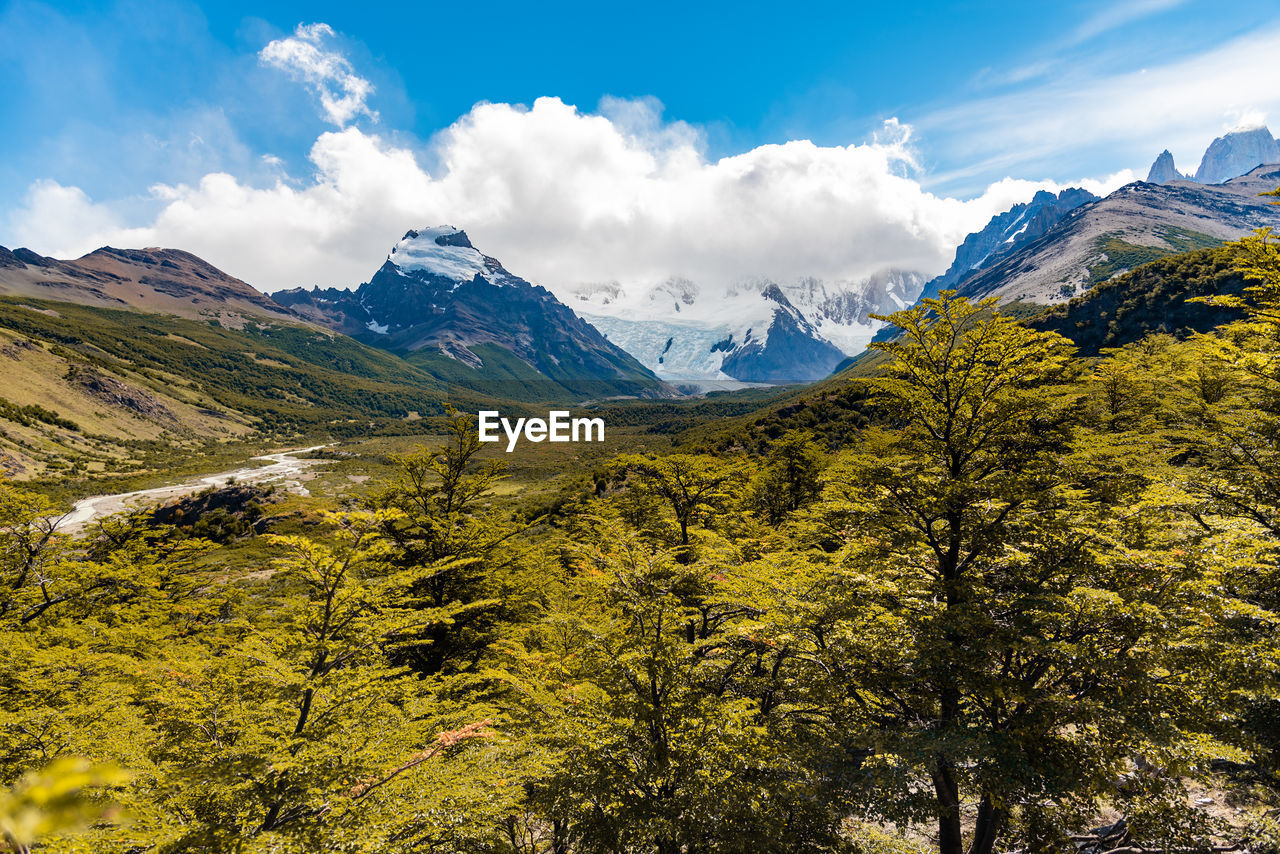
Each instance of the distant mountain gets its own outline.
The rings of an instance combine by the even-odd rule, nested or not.
[[[1213,140],[1206,150],[1194,176],[1184,175],[1175,168],[1173,156],[1167,149],[1157,157],[1148,173],[1147,182],[1164,184],[1173,181],[1192,181],[1209,184],[1221,183],[1246,174],[1261,165],[1280,163],[1280,144],[1265,126],[1233,131]]]
[[[48,299],[109,308],[125,308],[174,314],[185,317],[225,317],[234,324],[236,314],[279,319],[291,318],[291,313],[248,284],[229,275],[196,256],[182,250],[157,248],[137,249],[101,248],[76,260],[56,260],[22,248],[11,251],[0,246],[0,294]]]
[[[993,217],[983,229],[967,236],[957,249],[955,258],[948,270],[925,285],[921,297],[935,297],[943,290],[954,288],[959,282],[974,275],[976,271],[988,268],[1042,236],[1070,212],[1087,203],[1099,199],[1094,194],[1079,188],[1069,188],[1056,195],[1047,191],[1038,191],[1030,202],[1017,204],[1007,211]]]
[[[1265,126],[1232,132],[1214,140],[1206,150],[1195,176],[1195,180],[1202,183],[1220,183],[1247,173],[1259,165],[1280,163],[1280,145]]]
[[[1150,183],[1168,183],[1175,180],[1191,180],[1188,176],[1184,175],[1176,169],[1173,156],[1170,151],[1166,149],[1154,161],[1148,173],[1146,181]]]
[[[299,435],[362,435],[378,428],[404,432],[407,421],[443,414],[446,401],[464,412],[494,407],[495,401],[447,386],[436,377],[394,355],[289,316],[286,320],[216,306],[200,317],[128,307],[105,308],[92,301],[56,301],[25,295],[0,295],[0,369],[6,381],[0,389],[0,472],[15,476],[52,475],[72,479],[96,472],[137,473],[153,451],[172,461],[209,452],[212,443],[250,435],[294,442]]]
[[[1039,304],[1054,304],[1066,301],[1111,278],[1157,258],[1196,249],[1212,247],[1263,226],[1280,227],[1280,210],[1257,195],[1280,185],[1280,166],[1259,166],[1246,175],[1212,186],[1179,181],[1171,184],[1136,182],[1122,187],[1105,198],[1076,208],[1040,237],[992,265],[961,279],[955,286],[960,294],[974,298],[994,296],[1006,302],[1019,300]]]
[[[832,281],[810,277],[782,283],[765,278],[740,282],[727,289],[704,289],[688,279],[672,278],[653,288],[625,287],[617,283],[583,286],[571,302],[580,313],[608,337],[670,383],[705,388],[752,384],[808,383],[825,377],[850,354],[860,352],[882,324],[869,315],[895,311],[911,304],[919,294],[925,277],[915,272],[886,270],[859,281]]]
[[[473,247],[465,232],[449,226],[407,231],[372,278],[352,291],[333,289],[293,289],[274,293],[273,298],[299,316],[403,356],[440,379],[500,397],[527,399],[671,396],[675,393],[628,353],[613,344],[543,288],[525,281]]]

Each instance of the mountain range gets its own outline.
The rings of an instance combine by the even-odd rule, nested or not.
[[[808,383],[828,375],[848,355],[862,351],[881,324],[870,317],[872,313],[892,312],[910,305],[920,292],[925,277],[915,272],[887,270],[857,282],[836,282],[809,277],[781,283],[765,278],[741,282],[725,291],[706,292],[691,280],[674,278],[650,289],[623,288],[615,283],[580,288],[571,304],[584,318],[670,383],[694,389],[751,384]]]
[[[971,298],[997,297],[1003,302],[1020,302],[1045,306],[1067,301],[1097,285],[1142,264],[1171,254],[1215,246],[1261,227],[1280,225],[1280,212],[1257,194],[1275,188],[1280,181],[1280,165],[1258,166],[1250,172],[1221,184],[1204,185],[1188,182],[1162,184],[1135,182],[1124,186],[1102,199],[1085,203],[1068,212],[1047,232],[992,264],[972,270],[949,286]]]
[[[1176,181],[1190,181],[1209,184],[1221,183],[1249,172],[1259,165],[1280,163],[1280,143],[1265,126],[1235,130],[1217,138],[1208,146],[1194,175],[1186,175],[1177,170],[1172,154],[1166,149],[1154,161],[1148,173],[1147,182],[1164,184]]]
[[[1242,287],[1216,246],[1258,227],[1280,228],[1280,211],[1257,194],[1280,186],[1280,155],[1268,130],[1231,133],[1212,142],[1193,181],[1180,175],[1166,151],[1152,167],[1151,181],[1130,183],[1101,199],[1079,188],[1043,193],[996,216],[960,244],[948,270],[931,280],[912,270],[886,270],[853,282],[814,278],[742,280],[726,291],[676,277],[643,289],[605,282],[564,294],[565,302],[478,250],[462,229],[438,226],[407,231],[367,280],[353,289],[292,289],[269,296],[186,251],[169,248],[121,249],[106,246],[71,261],[0,247],[0,359],[7,382],[0,394],[0,469],[31,473],[69,449],[86,464],[124,472],[140,441],[206,445],[254,432],[284,433],[380,429],[455,406],[465,410],[630,398],[672,398],[682,391],[815,382],[837,370],[884,329],[870,315],[894,312],[947,288],[976,299],[992,296],[1023,316],[1052,310],[1035,323],[1064,332],[1089,353],[1159,328],[1172,332],[1209,329],[1222,318],[1187,299]],[[1272,161],[1231,175],[1259,157]]]
[[[671,397],[676,394],[630,354],[609,341],[546,290],[506,270],[499,261],[476,250],[465,232],[450,225],[407,231],[371,278],[354,289],[292,289],[273,293],[273,300],[302,318],[398,354],[441,379],[499,396],[521,399],[602,398],[622,396]]]

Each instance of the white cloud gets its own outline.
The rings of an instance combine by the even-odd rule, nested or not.
[[[1265,112],[1251,107],[1245,107],[1228,111],[1226,120],[1221,128],[1226,132],[1252,129],[1266,126],[1267,117]]]
[[[948,266],[956,243],[996,213],[1054,183],[1005,179],[968,202],[927,193],[915,178],[909,126],[892,119],[869,144],[823,147],[804,140],[764,146],[719,161],[706,158],[699,133],[685,124],[663,122],[655,100],[610,101],[596,114],[584,113],[556,98],[541,98],[531,106],[480,103],[434,139],[435,174],[429,174],[408,149],[354,127],[321,135],[309,154],[315,173],[302,182],[283,176],[273,185],[253,187],[226,173],[208,174],[198,184],[152,188],[161,210],[149,225],[129,229],[108,205],[93,204],[79,189],[38,182],[12,225],[20,240],[43,252],[73,256],[105,243],[173,246],[187,249],[265,290],[300,285],[353,286],[369,277],[407,228],[446,223],[465,228],[480,249],[499,258],[510,270],[563,295],[583,282],[615,281],[642,286],[679,274],[716,288],[750,276],[856,278],[890,267],[936,273]],[[1122,173],[1109,179],[1107,190],[1132,176]]]
[[[298,24],[293,36],[271,41],[258,54],[264,64],[283,70],[304,83],[319,97],[325,118],[338,127],[344,127],[361,114],[376,119],[378,115],[369,109],[366,101],[375,89],[370,82],[356,74],[349,60],[339,51],[325,47],[336,37],[333,29],[325,23]]]

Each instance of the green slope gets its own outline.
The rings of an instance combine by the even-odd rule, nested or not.
[[[7,382],[0,392],[0,469],[19,476],[36,476],[49,471],[127,471],[181,448],[205,448],[210,441],[285,441],[286,437],[363,435],[373,430],[423,430],[431,425],[413,420],[444,414],[447,403],[465,411],[497,407],[498,402],[466,389],[457,388],[394,355],[310,326],[274,321],[246,321],[241,328],[226,328],[215,321],[4,296],[0,301],[0,366]]]
[[[1056,306],[1027,321],[1032,328],[1055,331],[1073,340],[1085,356],[1097,355],[1102,348],[1122,346],[1154,332],[1164,332],[1182,337],[1194,332],[1205,332],[1236,317],[1235,311],[1187,301],[1194,298],[1218,294],[1239,294],[1245,285],[1244,279],[1232,270],[1231,253],[1227,248],[1207,248],[1155,260],[1100,284],[1066,304]]]

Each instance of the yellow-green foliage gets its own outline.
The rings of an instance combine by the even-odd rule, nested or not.
[[[468,854],[896,854],[1073,850],[1072,836],[1126,814],[1132,850],[1276,850],[1274,811],[1280,804],[1280,266],[1274,239],[1262,232],[1223,250],[1255,286],[1224,299],[1243,319],[1183,341],[1159,333],[1081,360],[1066,339],[950,294],[890,317],[903,336],[877,347],[890,366],[880,375],[737,425],[714,452],[650,447],[603,463],[583,453],[557,485],[520,474],[543,501],[505,497],[506,468],[485,460],[470,417],[451,416],[445,442],[385,458],[363,495],[348,494],[343,507],[309,508],[249,547],[218,546],[128,517],[71,539],[52,530],[50,501],[0,481],[0,850],[109,852],[464,852]],[[1192,781],[1232,806],[1216,813],[1187,798]],[[289,358],[253,361],[265,376]]]

